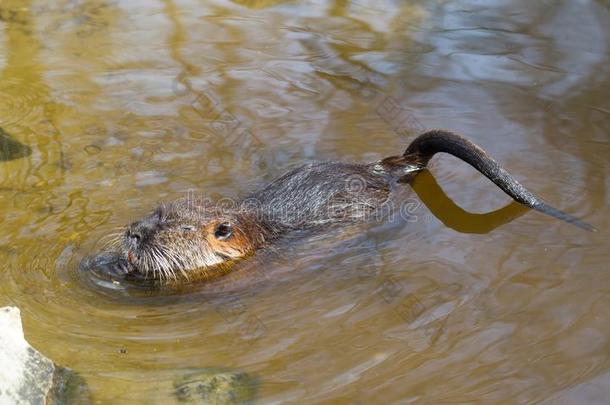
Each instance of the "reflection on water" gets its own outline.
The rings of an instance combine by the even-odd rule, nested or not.
[[[412,183],[413,188],[419,198],[434,215],[438,219],[445,225],[459,232],[468,233],[476,233],[483,234],[488,233],[499,226],[511,221],[527,212],[528,208],[523,205],[513,201],[504,207],[495,211],[482,214],[476,214],[470,213],[464,210],[447,197],[427,170],[422,172],[416,177]]]
[[[10,0],[0,2],[0,140],[12,152],[0,161],[0,261],[0,305],[15,304],[22,309],[26,337],[48,357],[83,374],[96,401],[119,403],[167,403],[163,393],[139,382],[161,378],[168,388],[174,371],[218,367],[244,371],[257,379],[259,402],[471,402],[477,399],[537,402],[563,395],[582,400],[587,382],[610,371],[607,254],[610,127],[609,9],[605,1],[534,3],[521,0],[488,2],[427,0],[408,2],[366,0],[303,3],[274,1],[36,1]],[[444,192],[428,176],[399,191],[399,197],[415,202],[409,219],[395,219],[293,244],[247,264],[252,283],[229,279],[219,295],[197,290],[160,297],[154,294],[108,294],[83,283],[76,271],[79,260],[102,243],[103,237],[158,204],[196,189],[213,198],[245,196],[277,175],[308,160],[370,161],[402,152],[416,132],[431,127],[451,128],[472,138],[546,201],[597,226],[599,233],[587,233],[553,219],[509,203],[504,195],[475,171],[452,157],[435,158],[431,170]]]

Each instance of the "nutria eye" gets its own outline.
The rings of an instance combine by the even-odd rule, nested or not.
[[[222,240],[228,239],[232,234],[233,230],[231,224],[227,222],[225,222],[218,225],[217,226],[215,230],[214,235],[217,239]]]

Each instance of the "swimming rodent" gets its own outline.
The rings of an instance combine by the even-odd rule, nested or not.
[[[368,218],[388,200],[391,189],[398,183],[409,183],[436,153],[442,152],[450,154],[470,164],[516,201],[538,211],[588,230],[596,230],[592,226],[547,204],[519,183],[482,149],[462,136],[443,130],[431,130],[420,135],[409,145],[404,154],[365,164],[333,162],[308,163],[287,173],[232,207],[222,209],[207,200],[185,199],[162,205],[151,214],[127,227],[116,241],[118,260],[109,262],[114,273],[146,280],[197,279],[211,279],[227,272],[231,264],[273,244],[275,240],[297,230],[326,229],[330,226],[362,221]]]

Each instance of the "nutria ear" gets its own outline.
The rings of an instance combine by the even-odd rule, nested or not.
[[[231,237],[233,233],[233,229],[231,224],[228,222],[223,222],[215,226],[214,234],[215,238],[219,240],[225,240]]]

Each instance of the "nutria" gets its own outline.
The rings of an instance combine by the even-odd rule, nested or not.
[[[417,137],[401,156],[392,156],[376,162],[363,164],[334,162],[310,163],[292,170],[234,206],[222,209],[206,200],[189,198],[162,205],[146,217],[129,225],[116,242],[119,254],[106,263],[110,272],[143,279],[162,281],[183,277],[187,279],[209,279],[225,273],[232,263],[244,258],[295,230],[327,229],[331,226],[366,220],[388,200],[392,188],[401,183],[407,183],[426,167],[433,155],[440,152],[448,153],[470,164],[516,201],[528,207],[588,230],[595,230],[592,226],[545,203],[518,182],[482,149],[460,135],[445,130],[431,130]]]

